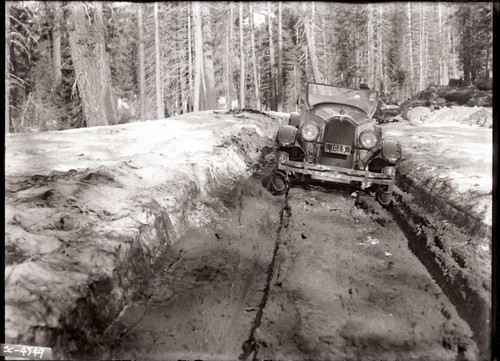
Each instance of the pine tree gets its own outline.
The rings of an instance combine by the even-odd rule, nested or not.
[[[140,103],[140,118],[143,123],[146,119],[146,93],[145,70],[145,61],[144,42],[143,23],[142,8],[142,4],[138,4],[138,25],[139,47],[138,51],[139,63],[139,77],[140,97],[139,95]]]
[[[102,5],[96,5],[93,10],[93,23],[87,26],[86,12],[92,10],[80,2],[74,2],[70,4],[72,20],[72,29],[70,29],[70,45],[73,63],[75,68],[79,93],[82,100],[85,117],[87,126],[92,126],[114,124],[114,114],[109,86],[111,82],[110,76],[109,63],[103,40],[104,29],[102,19]],[[89,41],[96,36],[96,41]]]

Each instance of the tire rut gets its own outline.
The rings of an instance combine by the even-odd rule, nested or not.
[[[264,289],[262,299],[252,325],[249,337],[242,345],[242,353],[238,359],[242,361],[252,359],[253,361],[257,360],[258,350],[258,345],[255,336],[255,331],[261,324],[263,313],[267,303],[269,295],[271,282],[274,274],[276,260],[281,241],[281,230],[288,227],[291,214],[291,210],[288,201],[288,193],[286,193],[284,206],[280,213],[280,224],[276,236],[272,260],[268,267],[267,274],[266,285]]]

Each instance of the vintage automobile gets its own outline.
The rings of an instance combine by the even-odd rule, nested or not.
[[[396,141],[383,138],[381,128],[376,125],[376,119],[372,118],[377,108],[378,92],[367,89],[354,89],[314,83],[306,83],[305,99],[299,100],[300,113],[294,112],[290,114],[288,124],[281,126],[277,134],[276,164],[270,183],[270,189],[273,194],[280,195],[286,192],[294,178],[307,182],[311,180],[358,185],[365,195],[374,196],[384,207],[391,202],[395,178],[396,166],[401,157],[401,145]]]

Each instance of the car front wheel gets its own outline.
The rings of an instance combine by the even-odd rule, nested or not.
[[[389,205],[392,200],[393,192],[393,186],[392,184],[390,185],[381,185],[378,187],[377,194],[377,199],[383,207],[385,207]]]

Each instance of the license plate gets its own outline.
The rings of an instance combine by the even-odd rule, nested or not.
[[[346,145],[332,144],[327,143],[326,145],[325,143],[325,152],[332,153],[348,155],[352,154],[351,153],[351,146]]]

